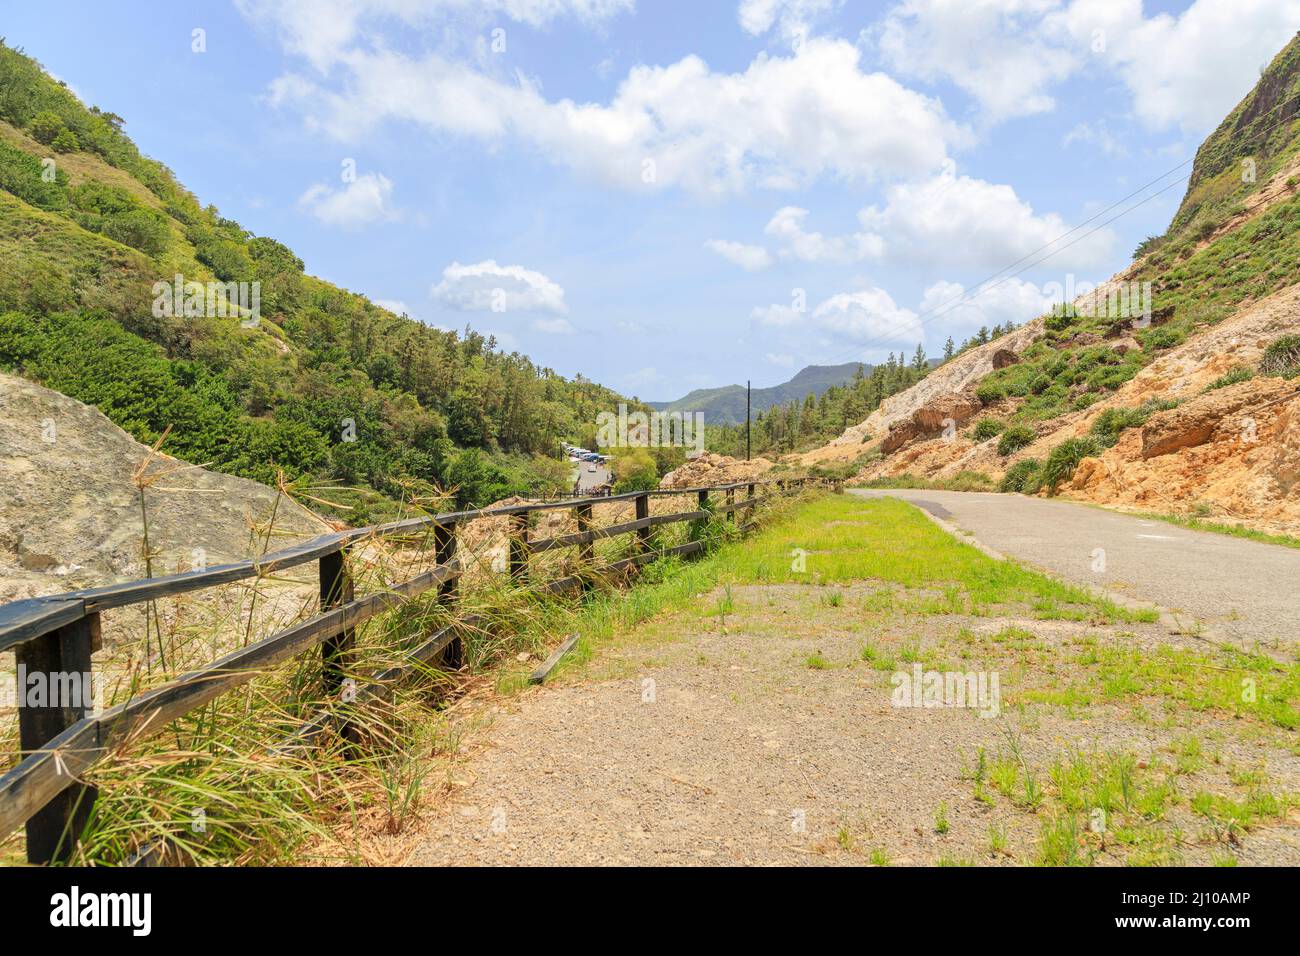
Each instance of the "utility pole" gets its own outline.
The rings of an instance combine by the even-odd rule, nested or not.
[[[746,461],[749,461],[751,457],[751,382],[747,379],[746,394]]]

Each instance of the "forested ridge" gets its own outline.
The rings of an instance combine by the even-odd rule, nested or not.
[[[171,426],[163,450],[188,461],[269,483],[284,475],[302,487],[329,488],[319,498],[345,506],[348,521],[364,521],[391,511],[395,502],[455,487],[459,504],[483,504],[511,494],[554,492],[570,485],[570,467],[557,456],[561,439],[592,446],[597,412],[614,409],[622,396],[583,378],[568,379],[476,332],[443,331],[381,309],[364,297],[305,274],[302,259],[273,238],[255,235],[185,189],[166,166],[141,154],[124,131],[124,119],[83,103],[28,56],[0,41],[0,365],[97,407],[140,441],[151,445]],[[246,328],[236,318],[155,314],[153,287],[180,274],[187,281],[260,283],[261,320]]]

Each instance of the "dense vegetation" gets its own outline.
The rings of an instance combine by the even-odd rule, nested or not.
[[[1294,133],[1300,114],[1300,37],[1289,43],[1262,72],[1258,84],[1226,118],[1198,149],[1186,196],[1164,236],[1148,239],[1138,250],[1139,256],[1173,240],[1189,237],[1196,241],[1206,238],[1229,216],[1242,212],[1240,202],[1300,153],[1300,141]]]
[[[303,484],[327,481],[352,488],[325,496],[350,507],[349,520],[365,520],[389,510],[391,502],[454,487],[460,504],[484,504],[510,494],[555,492],[571,486],[570,467],[558,458],[561,438],[592,448],[598,411],[614,411],[621,396],[582,378],[568,380],[475,332],[442,331],[382,310],[366,299],[304,274],[303,260],[275,239],[254,235],[181,187],[167,168],[139,154],[117,115],[86,107],[33,60],[0,43],[0,367],[17,371],[100,408],[141,442],[152,443],[171,425],[166,450],[180,457],[262,481],[273,481],[279,468]],[[246,329],[236,318],[155,314],[153,286],[180,273],[188,282],[260,282],[261,322]],[[659,453],[656,467],[671,467],[673,455]]]

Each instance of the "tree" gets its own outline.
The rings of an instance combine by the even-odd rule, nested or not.
[[[654,460],[647,450],[639,448],[629,448],[616,455],[613,462],[613,468],[617,477],[613,489],[614,493],[620,493],[651,490],[658,486],[659,477]]]
[[[63,153],[68,153],[77,151],[80,147],[79,141],[76,135],[72,131],[65,128],[60,131],[53,139],[50,145],[58,152]]]
[[[943,360],[946,362],[952,359],[955,353],[955,347],[954,342],[951,336],[949,336],[945,343],[943,354]]]
[[[37,113],[33,118],[28,128],[33,139],[44,145],[51,145],[58,135],[66,129],[63,119],[57,114],[51,111],[46,110]]]

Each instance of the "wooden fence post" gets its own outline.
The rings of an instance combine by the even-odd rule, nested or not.
[[[457,548],[456,523],[435,525],[434,534],[435,561],[438,566],[450,565],[455,558]],[[458,635],[447,645],[442,657],[444,666],[456,670],[463,666],[464,658],[464,650],[462,637]],[[453,609],[459,598],[459,578],[453,578],[439,585],[437,599],[439,604]]]
[[[726,489],[726,502],[729,507],[735,505],[735,490],[733,486]],[[727,511],[727,520],[734,525],[736,518],[736,514],[734,506]]]
[[[585,533],[591,530],[593,511],[593,506],[589,503],[576,506],[574,510],[578,533]],[[588,570],[594,562],[594,542],[586,542],[578,546],[578,559],[582,570]]]
[[[521,582],[525,580],[528,572],[527,527],[528,516],[526,512],[518,512],[510,515],[509,555],[509,572],[514,581]]]
[[[347,677],[355,650],[355,628],[344,628],[338,633],[326,638],[322,643],[323,681],[326,698],[350,705],[355,698],[355,679]],[[319,561],[320,609],[323,614],[350,602],[354,599],[354,584],[347,570],[347,557],[349,549],[345,546],[338,551],[322,556]],[[355,727],[345,715],[339,727],[340,736],[347,740],[355,739]]]
[[[94,692],[91,654],[99,645],[100,622],[98,614],[93,614],[16,647],[19,736],[21,749],[25,754],[39,750],[68,727],[87,716],[92,708]],[[75,784],[53,798],[26,822],[27,853],[30,864],[65,862],[71,858],[97,795],[96,788]],[[27,675],[39,675],[46,687],[42,706],[29,706]]]
[[[640,494],[635,499],[635,514],[638,521],[649,517],[649,494]],[[638,551],[643,554],[650,549],[650,535],[651,529],[647,527],[637,528],[636,534],[638,541]]]

